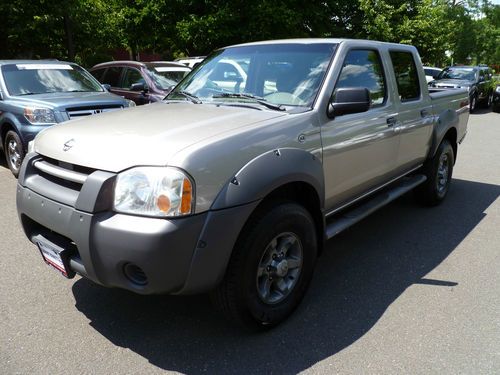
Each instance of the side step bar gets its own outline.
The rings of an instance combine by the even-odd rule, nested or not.
[[[335,236],[344,230],[358,222],[380,208],[384,206],[413,189],[414,188],[427,180],[427,177],[423,175],[416,175],[402,178],[400,182],[379,193],[374,195],[374,197],[350,210],[348,210],[335,216],[328,221],[326,225],[326,238],[329,239]]]

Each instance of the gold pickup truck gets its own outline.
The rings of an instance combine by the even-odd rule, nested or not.
[[[304,296],[325,241],[411,189],[421,203],[439,205],[448,192],[459,146],[466,133],[469,110],[466,90],[429,90],[417,50],[411,46],[360,40],[332,39],[297,39],[244,44],[216,50],[178,84],[162,102],[84,118],[47,129],[36,137],[22,166],[17,185],[17,208],[26,236],[40,249],[41,258],[68,278],[77,274],[104,286],[122,288],[141,294],[165,293],[182,294],[210,292],[216,305],[231,319],[253,329],[269,328],[281,322],[294,310]]]

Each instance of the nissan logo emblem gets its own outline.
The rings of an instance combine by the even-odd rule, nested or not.
[[[75,140],[73,139],[72,139],[68,140],[68,141],[64,143],[63,147],[63,151],[67,151],[71,149],[74,145],[75,144]]]

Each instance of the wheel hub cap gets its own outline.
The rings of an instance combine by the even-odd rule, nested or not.
[[[294,233],[286,232],[278,235],[266,246],[257,269],[256,286],[259,297],[264,303],[271,304],[278,303],[289,295],[296,285],[299,278],[302,266],[303,256],[303,252],[301,243],[299,239]]]
[[[288,263],[286,259],[284,259],[277,265],[276,272],[277,276],[282,277],[286,276],[286,275],[288,272]]]
[[[10,140],[8,143],[7,152],[9,161],[13,169],[18,170],[20,166],[21,162],[21,156],[19,151],[17,142],[14,140]]]

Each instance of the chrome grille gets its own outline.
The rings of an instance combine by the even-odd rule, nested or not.
[[[102,106],[100,107],[81,107],[67,108],[67,112],[70,119],[74,119],[77,118],[96,114],[118,110],[123,108],[123,106]]]
[[[33,166],[38,172],[40,176],[45,178],[56,184],[70,189],[76,191],[80,191],[83,184],[84,184],[88,177],[94,170],[90,168],[79,166],[45,157],[41,157],[33,162]]]

